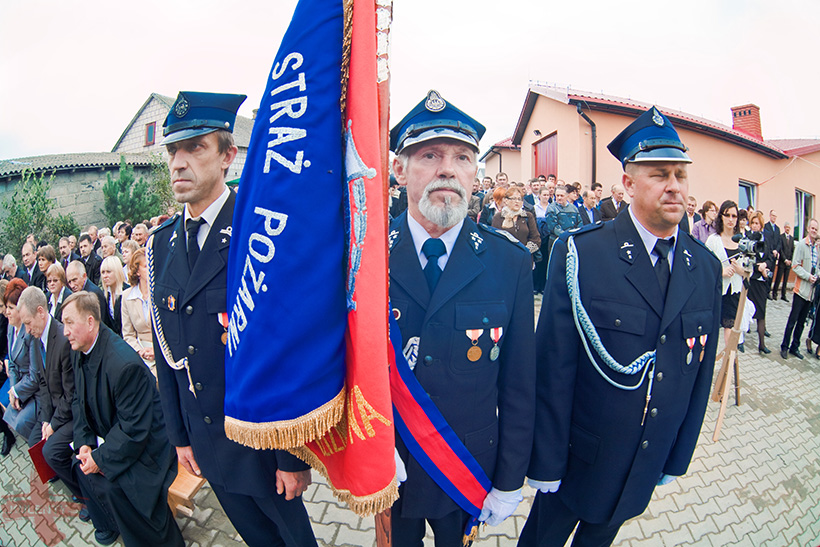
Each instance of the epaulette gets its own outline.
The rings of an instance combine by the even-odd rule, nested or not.
[[[489,225],[481,223],[476,223],[477,227],[482,230],[492,235],[506,240],[516,245],[525,251],[529,252],[525,246],[516,238],[511,234],[505,230],[497,229]]]
[[[566,231],[570,234],[574,236],[598,229],[604,227],[604,222],[600,220],[598,222],[592,223],[576,228]]]
[[[174,224],[181,214],[177,211],[173,216],[157,227],[154,231],[154,233],[170,225]]]

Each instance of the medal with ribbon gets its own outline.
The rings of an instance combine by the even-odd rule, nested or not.
[[[481,348],[477,346],[479,338],[483,335],[484,329],[467,329],[466,332],[467,337],[470,338],[472,345],[467,352],[467,358],[472,362],[478,361],[482,357],[482,352]]]
[[[705,345],[707,341],[709,335],[705,334],[701,336],[700,335],[700,339],[701,351],[699,357],[699,361],[702,362],[704,358],[705,354]]]
[[[500,327],[490,329],[490,335],[494,345],[490,351],[490,360],[495,362],[498,358],[500,353],[500,349],[498,343],[503,335],[503,329],[504,328]]]
[[[224,346],[227,342],[228,333],[227,330],[228,329],[229,321],[227,312],[220,312],[217,316],[219,322],[223,327],[224,331],[221,336],[221,340]]]
[[[691,338],[686,338],[686,343],[689,349],[689,351],[687,355],[686,362],[687,364],[691,364],[693,356],[693,349],[695,345],[696,340],[696,336]]]

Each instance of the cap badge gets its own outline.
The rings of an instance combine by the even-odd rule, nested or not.
[[[175,115],[179,118],[183,118],[188,112],[189,108],[189,104],[185,98],[181,97],[179,101],[174,105],[174,111]]]
[[[440,112],[446,107],[446,103],[439,93],[434,90],[430,90],[428,94],[427,98],[425,102],[425,107],[428,111],[433,112]]]
[[[661,127],[665,124],[663,118],[656,108],[653,113],[652,120],[654,124],[660,127]]]

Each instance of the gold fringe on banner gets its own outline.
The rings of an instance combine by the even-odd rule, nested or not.
[[[301,459],[322,475],[327,481],[334,495],[341,501],[347,504],[350,509],[360,517],[368,517],[379,513],[391,507],[399,497],[398,490],[398,481],[395,475],[390,483],[382,490],[366,496],[357,496],[345,489],[337,489],[333,484],[323,463],[315,454],[305,447],[287,449],[290,453]]]
[[[263,422],[259,423],[242,421],[228,416],[225,417],[225,431],[228,438],[243,445],[256,449],[289,449],[301,446],[309,442],[320,438],[342,419],[345,409],[346,389],[342,388],[338,395],[320,407],[296,419],[272,422]]]
[[[352,30],[353,0],[344,0],[343,7],[344,18],[341,69],[341,85],[340,108],[342,119],[342,133],[344,134],[346,125],[345,121],[346,113],[347,92],[348,86],[351,55],[352,39]]]

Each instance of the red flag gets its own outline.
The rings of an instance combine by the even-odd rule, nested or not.
[[[362,516],[378,513],[390,507],[398,496],[394,455],[394,432],[388,373],[389,335],[388,324],[387,182],[388,133],[388,92],[387,48],[391,9],[389,0],[380,0],[378,9],[374,0],[347,0],[345,12],[346,25],[345,46],[350,45],[348,82],[341,92],[346,99],[345,124],[345,168],[349,194],[348,299],[348,323],[346,335],[346,389],[345,411],[341,421],[321,438],[292,451],[326,476],[336,495]]]

